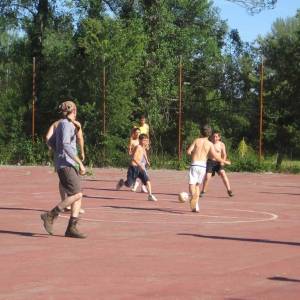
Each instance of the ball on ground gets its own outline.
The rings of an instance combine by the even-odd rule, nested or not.
[[[179,192],[178,198],[179,202],[183,203],[188,201],[189,199],[189,194],[186,192],[181,192],[180,194]]]

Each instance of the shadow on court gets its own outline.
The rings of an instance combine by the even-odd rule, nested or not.
[[[175,214],[185,214],[184,212],[180,211],[173,210],[169,209],[153,208],[138,207],[120,206],[102,206],[107,208],[122,209],[132,210],[145,211],[154,211],[165,212]]]
[[[32,208],[28,208],[12,207],[0,207],[0,210],[12,210],[16,211],[14,210],[19,211],[17,210],[22,211],[32,211],[45,212],[45,210]]]
[[[291,282],[295,282],[300,283],[300,279],[286,278],[288,277],[273,276],[275,277],[271,277],[267,278],[270,280],[279,281]]]
[[[262,194],[274,194],[279,195],[277,194],[281,195],[285,195],[296,196],[300,196],[300,194],[298,193],[289,193],[275,192],[259,192]]]
[[[298,242],[293,242],[279,241],[263,239],[258,239],[244,238],[228,237],[220,236],[195,234],[183,233],[178,233],[178,235],[188,236],[192,236],[194,237],[210,239],[223,240],[228,240],[244,242],[263,243],[277,244],[282,245],[296,246],[300,246],[300,243]]]
[[[93,179],[83,178],[82,181],[85,182],[112,182],[116,184],[117,184],[118,180],[114,180],[110,179],[112,180],[104,179]]]
[[[114,200],[127,201],[132,199],[129,198],[123,198],[117,197],[101,196],[90,196],[85,194],[84,193],[83,198],[95,199],[104,200]],[[136,199],[136,200],[140,201],[137,199]]]
[[[9,231],[11,230],[0,230],[0,234],[6,234],[17,235],[29,237],[44,237],[44,238],[48,236],[49,236],[49,234],[45,234],[29,232]]]
[[[105,191],[122,192],[128,192],[131,190],[128,188],[122,189],[118,191],[118,190],[111,188],[112,189],[106,188],[101,188],[87,187],[83,187],[83,190],[88,190]],[[155,192],[155,195],[163,195],[178,196],[178,193],[169,193]],[[141,192],[134,192],[137,194],[144,194]]]

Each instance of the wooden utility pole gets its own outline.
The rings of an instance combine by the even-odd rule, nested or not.
[[[262,158],[262,152],[263,134],[263,86],[264,68],[264,60],[263,55],[261,59],[260,78],[260,101],[259,99],[260,106],[259,104],[260,109],[260,113],[259,130],[259,160],[263,159]]]
[[[102,80],[103,80],[102,84],[103,100],[103,108],[102,106],[103,114],[103,133],[105,136],[106,132],[106,69],[104,65],[103,67],[103,73]]]
[[[178,121],[178,160],[181,160],[182,156],[182,100],[183,76],[183,69],[182,62],[182,58],[180,55],[179,70],[179,102]]]
[[[35,132],[35,111],[36,93],[36,60],[34,56],[33,58],[33,66],[32,73],[33,71],[32,84],[32,141],[34,144]]]

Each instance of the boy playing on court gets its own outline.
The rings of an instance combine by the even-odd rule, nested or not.
[[[55,207],[51,211],[41,214],[41,218],[45,229],[49,234],[53,235],[53,226],[54,220],[58,217],[59,213],[64,211],[67,206],[71,206],[71,214],[68,226],[65,233],[65,237],[82,238],[86,238],[86,236],[78,231],[77,226],[80,209],[81,208],[82,194],[80,186],[80,181],[78,172],[76,168],[79,166],[79,172],[82,176],[85,172],[85,168],[77,155],[76,142],[76,132],[74,122],[76,115],[76,105],[71,101],[66,101],[61,106],[62,112],[65,112],[65,118],[59,122],[59,123],[51,138],[49,139],[48,144],[55,152],[55,165],[60,182],[67,195],[67,197]]]
[[[191,155],[192,160],[191,165],[189,172],[189,191],[191,195],[190,205],[192,212],[199,212],[199,207],[198,202],[200,191],[200,185],[202,184],[204,177],[206,173],[206,163],[208,156],[212,157],[218,161],[223,164],[230,164],[230,162],[221,158],[219,154],[215,150],[212,143],[207,139],[211,134],[211,126],[206,125],[201,128],[201,133],[202,137],[195,139],[188,149],[186,154]]]
[[[228,195],[233,198],[233,193],[232,193],[228,177],[227,176],[223,166],[220,162],[217,161],[213,158],[209,158],[207,162],[206,175],[204,181],[202,190],[200,194],[200,197],[204,197],[203,196],[207,190],[208,183],[212,176],[214,176],[216,172],[221,177],[224,184],[227,190]],[[220,132],[216,131],[215,131],[212,136],[212,140],[215,151],[220,155],[222,159],[226,160],[227,158],[226,146],[225,145],[221,140],[221,136]]]
[[[157,201],[156,197],[152,194],[151,183],[149,178],[146,172],[146,165],[148,161],[146,150],[148,146],[149,140],[147,134],[139,134],[139,144],[134,148],[132,157],[127,173],[127,180],[120,179],[116,187],[117,191],[124,185],[130,188],[134,185],[137,178],[139,178],[142,182],[142,184],[146,185],[149,193],[148,198],[149,201]]]

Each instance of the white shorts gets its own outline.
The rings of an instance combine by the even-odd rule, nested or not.
[[[202,184],[204,178],[206,173],[206,161],[196,161],[192,163],[189,172],[189,184],[194,184],[192,185],[198,184]]]

